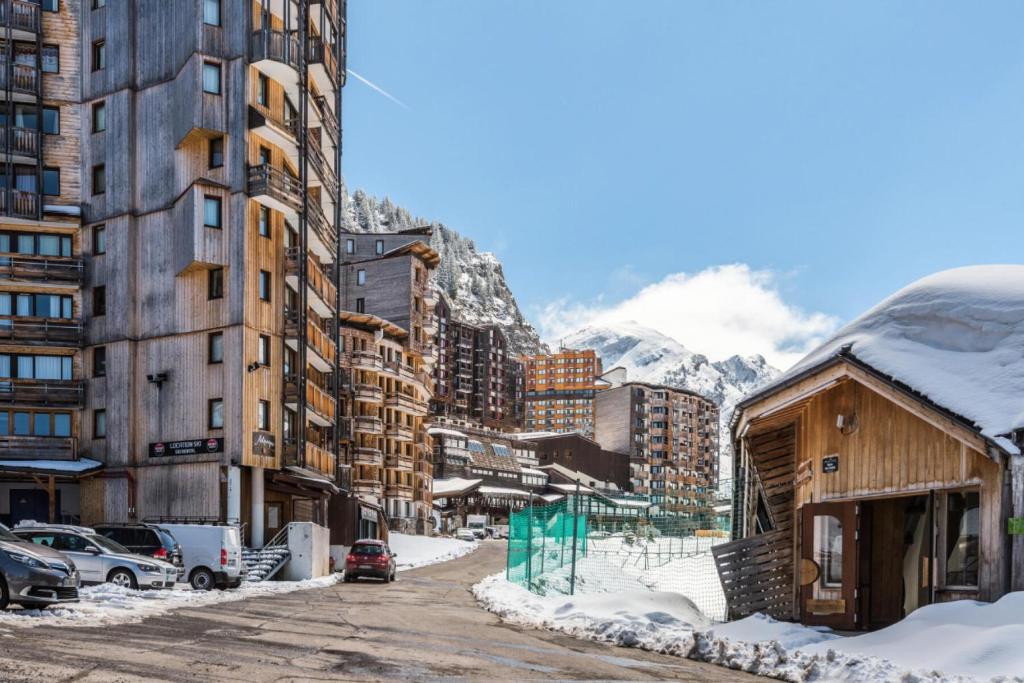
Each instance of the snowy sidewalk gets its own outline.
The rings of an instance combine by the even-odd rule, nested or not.
[[[394,532],[389,532],[388,544],[397,555],[397,565],[398,571],[402,571],[456,559],[476,550],[479,545],[475,542],[469,542],[447,537],[431,537],[402,534]]]
[[[695,659],[735,669],[797,683],[813,681],[887,681],[960,683],[970,681],[1024,682],[1024,599],[1024,592],[1010,594],[993,604],[966,601],[932,605],[918,610],[899,623],[879,631],[843,638],[825,629],[810,628],[757,615],[735,622],[715,625],[689,599],[678,593],[637,591],[566,596],[558,595],[538,596],[496,574],[485,579],[472,588],[476,597],[485,608],[511,623],[560,631],[572,636]]]

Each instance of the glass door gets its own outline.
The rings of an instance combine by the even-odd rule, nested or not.
[[[858,515],[857,504],[852,502],[805,504],[802,509],[801,558],[801,606],[802,622],[809,625],[820,625],[849,630],[858,629],[857,598],[857,557]]]

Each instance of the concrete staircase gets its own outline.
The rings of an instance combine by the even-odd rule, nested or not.
[[[246,570],[246,581],[253,582],[260,582],[269,580],[285,566],[291,558],[291,553],[288,547],[288,527],[282,530],[261,549],[243,549],[242,558],[243,565]]]

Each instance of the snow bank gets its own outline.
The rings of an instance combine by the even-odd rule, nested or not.
[[[477,543],[464,541],[452,538],[411,535],[390,532],[388,543],[393,551],[397,554],[397,563],[398,571],[402,571],[455,559],[474,551],[479,547]]]
[[[94,627],[137,622],[149,617],[188,607],[200,607],[254,597],[281,594],[306,589],[328,587],[337,582],[339,574],[320,578],[293,582],[276,582],[244,583],[237,589],[206,591],[194,591],[184,583],[171,590],[134,590],[107,584],[85,587],[80,590],[80,602],[62,605],[44,610],[34,609],[29,610],[12,607],[0,614],[0,631],[13,627],[56,626],[79,626]]]
[[[941,406],[976,423],[984,434],[992,439],[1024,427],[1024,413],[1019,391],[1024,384],[1024,277],[1024,265],[996,265],[959,268],[932,274],[902,289],[841,329],[836,335],[762,390],[770,389],[837,354],[845,346],[859,360],[905,384]],[[1017,452],[1007,439],[998,442],[1010,452]]]
[[[966,601],[927,606],[887,629],[852,637],[841,637],[827,630],[778,621],[759,614],[732,623],[714,624],[689,599],[677,593],[636,591],[571,596],[557,595],[539,596],[506,581],[501,574],[486,578],[472,589],[480,604],[507,622],[560,631],[580,638],[602,641],[695,659],[738,670],[797,683],[817,681],[899,681],[903,683],[964,683],[972,681],[1024,682],[1024,592],[1011,594],[992,604]]]

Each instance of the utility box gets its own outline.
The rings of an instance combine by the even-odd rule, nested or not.
[[[329,529],[311,522],[294,522],[289,525],[288,536],[288,548],[291,554],[290,560],[281,571],[281,579],[289,581],[304,580],[326,576],[329,572],[330,544]]]

